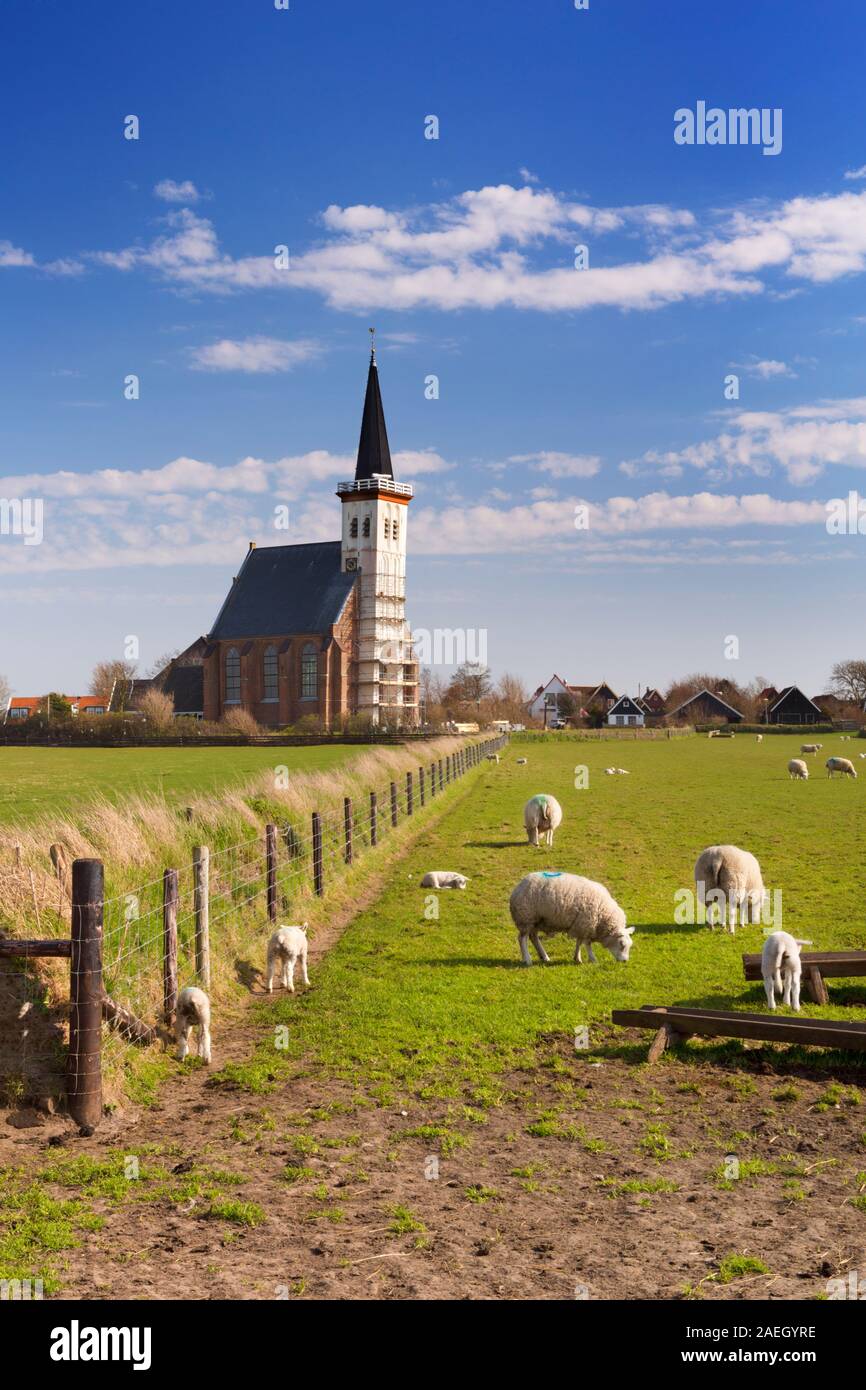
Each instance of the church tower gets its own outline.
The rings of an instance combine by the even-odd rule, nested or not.
[[[419,717],[418,669],[413,654],[411,633],[405,617],[405,583],[408,507],[413,495],[412,485],[395,482],[373,345],[371,353],[354,481],[340,482],[336,490],[342,504],[341,570],[359,575],[357,640],[353,649],[354,690],[352,704],[356,713],[368,715],[373,725],[416,725]]]

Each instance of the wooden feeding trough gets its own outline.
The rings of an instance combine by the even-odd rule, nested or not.
[[[612,1022],[619,1026],[652,1030],[656,1033],[649,1047],[648,1062],[655,1062],[671,1043],[685,1042],[693,1036],[753,1039],[770,1042],[866,1051],[866,1024],[822,1019],[804,1019],[794,1016],[669,1006],[644,1005],[639,1009],[613,1010]]]

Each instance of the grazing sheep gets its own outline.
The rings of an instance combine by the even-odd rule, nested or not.
[[[775,995],[780,994],[784,1005],[800,1011],[801,970],[800,947],[812,943],[798,940],[785,931],[775,931],[766,938],[762,952],[761,966],[768,1007],[775,1010]]]
[[[178,1047],[177,1057],[179,1061],[184,1061],[189,1051],[189,1035],[194,1026],[198,1031],[198,1056],[207,1064],[211,1063],[210,1004],[207,994],[199,988],[190,986],[185,988],[179,993],[176,1005],[175,1028]]]
[[[605,775],[616,775],[616,768],[612,767],[608,767],[604,769]]]
[[[517,765],[526,765],[528,760],[524,757],[516,759]]]
[[[272,993],[274,977],[279,966],[281,970],[282,985],[291,992],[294,992],[294,971],[297,962],[301,963],[303,985],[310,985],[307,970],[307,952],[308,948],[307,931],[308,923],[300,925],[283,925],[274,932],[269,941],[267,951],[267,991]]]
[[[630,775],[629,770],[624,769],[620,768],[616,768],[614,772],[618,775]]]
[[[828,777],[832,777],[836,771],[841,775],[857,778],[857,773],[852,762],[848,759],[840,757],[829,757],[825,765],[828,771]]]
[[[575,941],[574,964],[582,964],[581,949],[586,943],[590,963],[597,963],[591,946],[595,941],[606,947],[618,961],[628,961],[634,928],[627,928],[625,914],[604,885],[570,873],[536,872],[525,876],[511,893],[509,906],[512,918],[517,928],[519,945],[524,966],[532,965],[527,942],[531,940],[542,963],[550,961],[539,939],[540,932],[546,935],[564,933]]]
[[[765,893],[760,866],[754,855],[733,845],[718,845],[705,849],[696,861],[694,873],[698,903],[704,906],[707,919],[711,926],[710,909],[714,903],[719,906],[722,924],[727,919],[728,930],[734,934],[738,916],[741,925],[746,921],[759,921]],[[707,902],[708,893],[712,894],[708,909]]]
[[[500,757],[498,753],[493,753],[486,755],[486,760],[495,762],[498,765],[500,761]]]
[[[823,743],[813,743],[801,745],[801,753],[808,753],[815,754],[823,748]]]
[[[562,821],[562,810],[555,798],[549,795],[539,794],[529,799],[524,808],[524,822],[530,845],[539,846],[539,835],[550,848],[553,843],[553,834]]]
[[[796,780],[808,780],[809,776],[809,772],[808,767],[805,761],[801,759],[791,759],[787,765],[790,778]]]
[[[468,879],[459,873],[451,871],[430,871],[422,878],[420,886],[438,889],[458,889],[465,890]]]
[[[756,736],[756,742],[760,744],[763,740],[763,735],[759,734],[757,735]]]
[[[861,753],[858,755],[860,759],[866,759],[866,753]]]

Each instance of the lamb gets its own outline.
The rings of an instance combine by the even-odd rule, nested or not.
[[[776,1009],[775,995],[780,994],[784,1005],[799,1011],[801,972],[800,947],[812,943],[798,940],[785,931],[775,931],[766,938],[762,952],[762,974],[769,1009]]]
[[[493,753],[486,755],[486,760],[495,762],[498,765],[500,761],[500,757],[498,753]]]
[[[801,745],[801,753],[808,753],[815,754],[823,748],[823,743],[811,743]]]
[[[177,998],[175,1020],[175,1030],[178,1047],[177,1057],[179,1061],[184,1061],[189,1051],[189,1035],[194,1026],[198,1031],[198,1055],[204,1063],[211,1064],[211,1044],[210,1025],[211,1017],[210,1002],[206,993],[197,987],[189,986],[182,989]]]
[[[787,765],[790,778],[796,780],[808,780],[809,776],[809,772],[808,767],[805,761],[801,759],[791,759]]]
[[[282,925],[274,932],[269,941],[267,951],[267,992],[273,992],[273,981],[279,965],[281,969],[282,985],[291,992],[294,992],[294,974],[296,963],[301,963],[303,985],[309,985],[307,966],[308,941],[307,936],[308,923],[304,922],[301,926],[293,925]]]
[[[630,771],[625,769],[617,768],[614,770],[617,775],[630,775]]]
[[[456,872],[450,871],[430,871],[425,874],[419,886],[437,889],[458,889],[465,890],[468,878]]]
[[[526,765],[528,760],[524,757],[516,759],[517,765]]]
[[[613,767],[609,767],[604,769],[605,775],[616,775],[617,770]]]
[[[763,735],[759,734],[757,735],[756,736],[756,742],[760,744],[763,740]]]
[[[727,919],[728,930],[734,934],[738,916],[741,926],[746,920],[753,922],[759,920],[765,894],[760,865],[754,855],[733,845],[716,845],[703,851],[696,862],[694,873],[698,903],[704,907],[708,922],[713,903],[719,905],[722,924]],[[708,890],[711,895],[708,907]]]
[[[554,797],[542,793],[532,797],[524,806],[524,822],[530,845],[539,846],[539,835],[550,848],[553,843],[553,834],[562,821],[562,809]]]
[[[828,771],[828,777],[832,777],[836,771],[841,775],[857,778],[857,772],[850,760],[842,757],[829,757],[825,765]]]
[[[592,947],[595,941],[607,948],[617,961],[626,962],[629,957],[634,929],[627,927],[625,914],[604,885],[574,874],[557,872],[535,872],[524,877],[512,891],[509,904],[511,915],[516,927],[523,964],[528,967],[532,964],[527,944],[531,941],[542,963],[549,963],[549,958],[538,936],[564,933],[575,942],[574,964],[582,964],[581,948],[587,944],[589,963],[597,963]]]

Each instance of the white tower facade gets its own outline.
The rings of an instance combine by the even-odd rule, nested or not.
[[[418,668],[414,656],[410,629],[405,616],[405,590],[408,510],[413,494],[412,485],[397,483],[393,476],[374,351],[371,356],[355,479],[338,484],[337,492],[342,504],[342,570],[359,573],[357,640],[353,654],[353,688],[349,700],[354,712],[367,716],[375,726],[416,726],[419,720]]]

